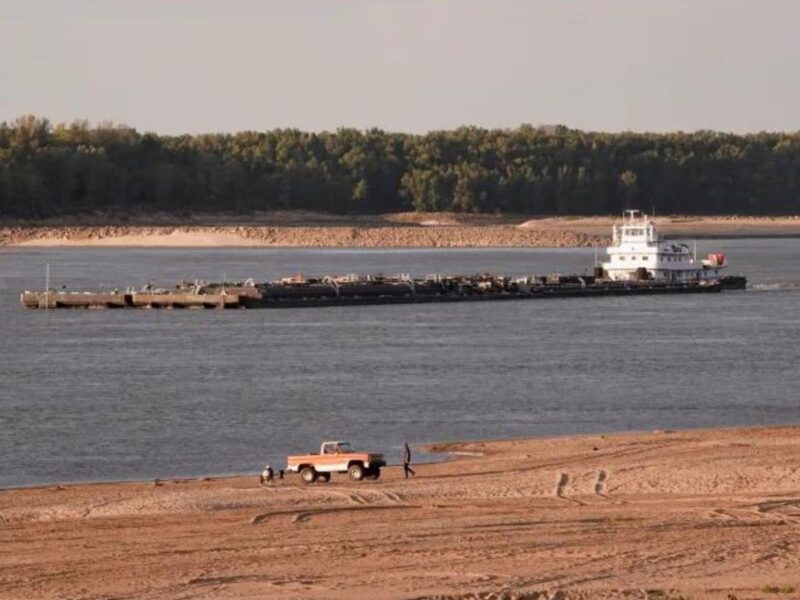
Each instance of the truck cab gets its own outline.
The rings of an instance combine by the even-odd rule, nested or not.
[[[287,460],[287,472],[299,473],[304,483],[313,483],[318,480],[325,482],[329,481],[332,473],[347,473],[351,480],[358,481],[365,479],[378,479],[380,475],[380,469],[386,464],[382,454],[355,451],[347,441],[323,441],[320,446],[319,453],[289,456]]]

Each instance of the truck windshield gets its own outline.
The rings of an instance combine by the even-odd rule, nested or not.
[[[337,454],[350,453],[354,451],[349,443],[345,442],[333,443],[335,442],[331,442],[323,445],[322,452],[324,454]]]

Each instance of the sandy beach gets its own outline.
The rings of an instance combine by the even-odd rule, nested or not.
[[[379,482],[352,483],[340,476],[328,483],[302,484],[294,477],[260,488],[256,476],[47,487],[0,491],[0,598],[148,598],[400,599],[533,598],[710,598],[719,599],[800,597],[800,426],[605,435],[433,445],[432,450],[454,453],[454,461],[417,466],[418,477],[404,481],[399,467],[388,468]]]
[[[240,217],[225,216],[185,218],[180,220],[164,215],[120,220],[112,217],[91,217],[49,221],[41,223],[10,223],[0,226],[0,246],[227,247],[397,247],[581,247],[604,246],[609,243],[611,227],[619,219],[610,217],[535,217],[484,215],[465,215],[449,213],[400,213],[374,216],[348,217],[289,211]],[[714,237],[767,237],[800,236],[800,217],[693,217],[665,216],[654,218],[660,232],[668,236],[693,238]]]

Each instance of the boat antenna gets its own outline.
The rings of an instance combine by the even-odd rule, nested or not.
[[[46,262],[45,292],[45,309],[48,310],[49,308],[49,300],[50,278],[50,264]]]

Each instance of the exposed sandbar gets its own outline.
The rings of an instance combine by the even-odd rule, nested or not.
[[[800,576],[800,427],[774,427],[439,444],[435,450],[467,453],[450,462],[418,466],[418,477],[405,481],[398,468],[388,468],[380,482],[351,483],[336,475],[331,483],[306,486],[291,478],[261,489],[255,476],[203,480],[56,486],[0,492],[0,598],[229,598],[314,599],[463,597],[470,593],[516,590],[532,598],[552,598],[559,589],[563,598],[797,598]]]

